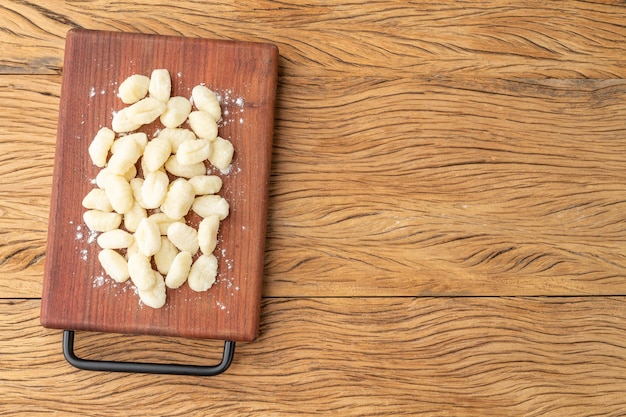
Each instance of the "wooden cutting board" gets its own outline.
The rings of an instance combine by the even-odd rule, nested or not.
[[[41,322],[46,327],[64,329],[206,338],[237,341],[252,341],[258,335],[264,254],[278,57],[278,48],[270,44],[209,40],[205,39],[82,30],[68,31],[64,64],[41,314]],[[219,135],[233,142],[235,153],[230,173],[225,174],[213,169],[223,180],[222,196],[230,202],[230,214],[221,224],[218,245],[214,253],[220,262],[216,285],[206,292],[194,292],[185,284],[180,289],[167,289],[167,302],[163,308],[153,309],[141,303],[130,281],[118,284],[105,274],[97,259],[100,248],[82,220],[82,198],[95,186],[94,181],[99,169],[91,163],[87,148],[99,128],[111,125],[112,113],[125,106],[117,96],[117,86],[132,73],[148,75],[157,68],[168,68],[172,78],[172,96],[191,97],[191,88],[204,83],[221,97],[223,117],[219,127]],[[159,120],[143,128],[149,138],[162,127]],[[187,221],[198,223],[191,215]]]

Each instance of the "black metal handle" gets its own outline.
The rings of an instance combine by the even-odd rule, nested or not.
[[[66,359],[70,364],[80,369],[98,371],[162,374],[191,375],[196,376],[212,376],[217,375],[227,370],[231,363],[234,355],[235,345],[235,341],[225,341],[222,359],[219,364],[211,366],[206,366],[174,364],[108,361],[96,360],[88,360],[77,357],[74,352],[74,331],[70,330],[64,330],[63,335],[63,352]]]

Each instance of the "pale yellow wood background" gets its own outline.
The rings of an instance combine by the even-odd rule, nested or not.
[[[363,415],[623,415],[626,405],[626,144],[626,8],[622,2],[445,2],[408,4],[403,1],[346,2],[192,1],[174,2],[49,1],[42,4],[10,0],[0,4],[0,396],[0,415],[49,413],[95,415],[292,415],[296,414]],[[42,328],[38,321],[65,34],[71,27],[273,42],[280,47],[280,62],[261,337],[254,343],[238,345],[234,364],[225,375],[209,379],[185,377],[93,373],[72,369],[60,355],[60,332]],[[217,342],[106,335],[77,334],[80,353],[95,358],[176,360],[202,364],[214,358]]]
[[[262,336],[254,343],[238,345],[233,366],[225,373],[215,378],[101,373],[75,370],[58,357],[59,334],[39,327],[37,299],[0,302],[3,362],[1,415],[28,411],[31,416],[53,410],[66,415],[263,415],[470,415],[555,416],[622,415],[624,410],[625,338],[626,303],[623,297],[596,298],[471,298],[289,298],[265,299],[262,310]],[[81,356],[125,360],[176,360],[192,364],[215,359],[216,342],[121,336],[80,334]]]

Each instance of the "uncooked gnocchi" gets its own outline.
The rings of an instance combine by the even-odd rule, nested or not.
[[[120,249],[127,248],[133,244],[135,239],[133,235],[128,232],[121,229],[116,229],[102,233],[97,237],[97,242],[101,248],[106,249]]]
[[[198,230],[198,241],[200,249],[205,255],[212,254],[217,244],[217,238],[219,227],[220,220],[218,215],[214,214],[207,217],[202,220],[199,225]]]
[[[204,195],[195,198],[191,209],[201,217],[206,218],[212,215],[218,215],[220,220],[224,220],[229,215],[229,205],[227,200],[218,195]]]
[[[103,127],[95,135],[88,149],[90,160],[100,170],[95,179],[97,187],[89,191],[82,201],[84,209],[83,220],[89,229],[98,233],[97,243],[101,248],[98,259],[105,273],[118,283],[131,279],[143,304],[153,308],[161,308],[167,299],[167,288],[178,289],[186,282],[192,291],[207,291],[216,281],[219,262],[213,253],[217,245],[220,222],[228,216],[230,208],[227,200],[216,194],[222,189],[222,178],[209,174],[207,163],[224,174],[232,162],[234,148],[231,142],[218,136],[218,126],[222,113],[218,96],[205,85],[192,88],[191,97],[173,96],[169,70],[156,68],[149,77],[139,74],[131,75],[120,84],[117,95],[126,106],[113,113],[110,127]],[[145,132],[135,131],[158,120],[162,125],[150,139]],[[202,218],[197,227],[187,223],[186,218],[192,211]]]
[[[150,83],[150,78],[144,75],[137,74],[133,74],[123,81],[118,88],[118,95],[124,104],[133,104],[146,96]]]
[[[179,288],[187,280],[192,264],[192,256],[190,252],[186,251],[181,251],[176,255],[171,264],[168,272],[165,278],[165,283],[167,287],[174,289]]]
[[[133,233],[136,232],[138,226],[141,220],[147,217],[147,212],[145,208],[141,206],[139,202],[135,200],[131,209],[124,214],[123,220],[124,226],[128,231]]]
[[[189,182],[193,187],[195,194],[198,195],[215,194],[221,190],[223,182],[221,178],[217,176],[213,175],[199,175],[201,176],[196,176],[189,179]]]
[[[176,156],[177,162],[182,165],[187,166],[203,162],[211,156],[212,149],[211,142],[207,139],[195,139],[183,142],[179,147]]]
[[[168,227],[167,234],[168,239],[181,251],[187,251],[194,254],[198,251],[199,247],[198,238],[198,231],[192,227],[180,222],[174,222]]]
[[[161,243],[159,227],[150,216],[141,220],[134,235],[136,240],[138,249],[140,253],[147,257],[150,257],[154,255],[159,251]]]
[[[207,87],[203,85],[199,85],[194,87],[192,91],[192,98],[193,102],[197,109],[209,113],[217,122],[221,117],[221,109],[219,101],[215,93]]]
[[[140,253],[131,255],[128,261],[128,269],[130,278],[139,291],[147,291],[153,288],[156,283],[156,278],[151,267],[150,258]]]
[[[133,131],[141,127],[141,123],[134,121],[130,118],[130,112],[127,108],[123,108],[114,114],[112,121],[112,130],[117,133],[128,132]]]
[[[216,257],[211,254],[207,255],[202,255],[198,257],[191,267],[188,279],[188,285],[193,291],[200,292],[208,290],[214,283],[216,279],[218,264]]]
[[[199,138],[211,140],[216,140],[218,132],[218,128],[216,120],[207,112],[199,110],[190,113],[189,118],[189,123],[192,130],[196,135]]]
[[[165,236],[161,236],[161,243],[159,251],[154,255],[154,258],[157,269],[161,274],[165,275],[169,272],[173,262],[175,258],[179,252],[172,242]]]
[[[221,170],[226,170],[230,166],[234,152],[234,148],[231,142],[227,140],[220,137],[217,137],[212,143],[212,152],[208,158],[211,164]]]
[[[206,168],[203,162],[199,162],[187,165],[184,165],[178,162],[178,159],[176,155],[171,155],[168,159],[165,164],[165,169],[173,175],[189,179],[193,177],[206,174]]]
[[[113,144],[115,137],[115,132],[106,127],[102,127],[97,133],[90,145],[88,151],[92,161],[95,165],[101,168],[105,166],[110,148]]]
[[[157,137],[148,143],[145,149],[143,157],[143,164],[148,171],[153,172],[159,170],[165,163],[171,155],[172,151],[172,147],[170,142],[167,138]]]
[[[94,188],[85,196],[82,202],[83,207],[90,209],[94,209],[106,212],[111,212],[113,209],[109,200],[104,190],[100,188]]]
[[[149,172],[146,177],[142,186],[142,199],[146,209],[156,209],[162,204],[168,191],[169,179],[166,173],[162,171],[156,171],[154,172]]]
[[[153,69],[150,79],[149,88],[149,96],[158,100],[165,103],[169,100],[171,92],[171,78],[168,69]]]
[[[158,134],[158,138],[162,138],[168,140],[171,146],[171,153],[176,154],[180,144],[188,140],[196,139],[196,135],[190,130],[182,128],[165,128]]]
[[[117,282],[125,282],[129,277],[128,266],[127,262],[121,254],[111,249],[105,249],[99,252],[98,258],[103,268],[107,274]]]
[[[108,162],[106,169],[115,174],[123,175],[135,165],[135,164],[141,156],[141,147],[134,141],[125,141],[111,157]]]
[[[166,291],[164,279],[162,275],[158,272],[153,270],[152,272],[154,276],[154,285],[150,289],[146,290],[138,290],[139,297],[144,304],[155,309],[161,308],[165,305],[166,299]]]
[[[144,178],[137,177],[130,180],[129,183],[131,187],[133,193],[133,197],[136,202],[143,208],[146,209],[145,204],[143,201],[142,192],[144,180]]]
[[[122,217],[119,213],[109,212],[105,212],[98,210],[88,210],[83,215],[83,220],[89,229],[96,232],[107,232],[118,228],[122,221]]]
[[[160,233],[163,236],[167,235],[167,230],[172,223],[177,222],[183,222],[186,220],[182,217],[175,219],[170,218],[165,212],[159,212],[150,215],[150,218],[157,223],[158,227],[159,227]]]
[[[170,186],[163,203],[161,206],[161,211],[167,215],[170,219],[176,219],[184,217],[189,211],[194,201],[194,190],[192,185],[186,180],[181,177],[173,182]]]
[[[177,97],[171,97],[167,102],[165,111],[160,116],[161,123],[168,128],[175,128],[183,124],[190,114],[192,107],[191,103],[186,97],[175,96]]]
[[[109,200],[114,211],[118,213],[123,214],[131,210],[134,202],[132,189],[129,182],[123,177],[119,175],[109,175],[106,181],[105,188],[105,193]]]
[[[132,121],[140,124],[141,125],[149,124],[158,118],[166,109],[166,105],[161,101],[152,97],[146,97],[128,107],[127,110],[127,117]]]
[[[134,141],[139,147],[140,154],[144,151],[147,145],[148,141],[147,135],[143,132],[139,132],[130,134],[119,137],[115,140],[111,147],[111,153],[116,153],[119,149],[125,147],[124,142]]]

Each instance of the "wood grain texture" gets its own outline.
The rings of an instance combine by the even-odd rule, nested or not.
[[[40,328],[38,321],[39,302],[33,299],[0,302],[0,352],[0,386],[3,396],[0,415],[37,414],[145,415],[158,409],[158,415],[319,415],[338,414],[347,416],[402,415],[447,415],[556,416],[621,415],[626,404],[623,394],[626,389],[626,298],[364,298],[266,299],[263,304],[262,335],[255,343],[239,345],[230,371],[215,378],[180,377],[89,372],[74,369],[63,360],[60,350],[60,332]],[[200,341],[78,333],[77,350],[81,356],[101,359],[203,362],[214,360],[218,344]]]
[[[60,77],[0,77],[0,109],[4,119],[0,126],[0,297],[40,297],[50,201],[60,87]]]
[[[9,52],[0,58],[0,73],[59,73],[61,69],[64,33],[71,27],[229,39],[272,42],[279,46],[283,60],[282,70],[285,75],[318,76],[349,74],[353,76],[451,76],[584,78],[622,78],[626,73],[626,12],[621,2],[599,1],[568,1],[555,4],[531,1],[457,2],[453,0],[412,4],[399,0],[381,0],[355,4],[346,1],[252,2],[214,1],[208,7],[204,1],[180,1],[170,5],[163,4],[153,7],[153,1],[124,2],[96,1],[85,2],[49,1],[44,5],[25,1],[12,0],[3,3],[0,48]]]
[[[256,415],[601,416],[624,416],[626,387],[625,188],[626,8],[623,1],[471,1],[409,2],[394,0],[364,2],[328,1],[157,1],[53,0],[45,2],[6,0],[0,9],[0,192],[0,415]],[[38,320],[65,33],[74,27],[277,43],[281,52],[260,337],[254,343],[237,345],[234,363],[226,373],[214,378],[96,373],[72,369],[61,356],[61,331],[42,329]],[[215,364],[222,342],[78,332],[77,353],[88,358]]]
[[[332,80],[311,78],[282,84],[278,114],[271,198],[266,295],[308,294],[377,295],[457,294],[462,295],[624,294],[626,273],[624,213],[625,180],[626,84],[623,80],[512,80],[456,79],[395,80],[369,79]],[[298,95],[292,89],[309,93]]]
[[[624,225],[626,104],[626,83],[622,80],[495,80],[475,79],[397,80],[282,77],[279,82],[266,257],[264,294],[274,296],[307,295],[509,295],[624,294],[626,272]],[[54,143],[52,127],[57,113],[59,77],[6,76],[0,107],[15,116],[0,136],[12,165],[5,168],[2,184],[5,230],[0,280],[3,296],[38,297],[41,290],[42,259]],[[17,95],[40,101],[38,114],[27,111],[33,103],[15,108]],[[14,147],[14,135],[42,138],[30,147]],[[36,231],[37,243],[20,242],[24,227]],[[33,151],[41,163],[28,168]],[[29,186],[13,179],[18,169]],[[26,213],[21,206],[24,197],[31,199]]]

